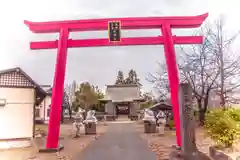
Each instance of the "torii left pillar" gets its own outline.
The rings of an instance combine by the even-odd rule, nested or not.
[[[61,111],[62,107],[58,107],[62,105],[62,101],[64,86],[65,72],[66,68],[67,54],[67,50],[68,46],[67,43],[69,35],[69,30],[66,28],[62,28],[59,33],[59,38],[58,45],[56,62],[55,67],[54,80],[52,94],[52,98],[51,103],[52,101],[50,112],[50,116],[48,128],[48,132],[52,134],[48,134],[47,138],[46,149],[39,150],[39,152],[55,152],[59,150],[63,149],[63,146],[59,144],[60,120],[61,121]]]

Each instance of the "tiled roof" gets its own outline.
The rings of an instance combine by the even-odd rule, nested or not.
[[[124,87],[122,88],[131,87],[139,87],[139,85],[135,84],[116,84],[114,85],[107,85],[106,84],[107,88],[110,88],[113,87],[111,88],[122,87],[120,88]]]
[[[0,70],[0,75],[7,74],[5,73],[15,72],[13,71],[19,72],[25,76],[34,86],[37,86],[35,87],[43,92],[45,91],[40,87],[40,85],[35,82],[30,76],[19,67],[15,67],[17,68],[13,68],[2,70]]]
[[[162,102],[158,103],[150,107],[149,109],[158,108],[159,107],[165,109],[172,109],[172,105],[166,102]]]
[[[106,94],[104,98],[100,100],[112,101],[115,102],[130,102],[136,100],[138,100],[142,98],[140,94],[140,89],[138,85],[107,85]]]
[[[2,75],[14,72],[22,73],[20,74],[23,75],[26,79],[32,83],[32,87],[33,85],[36,89],[37,94],[41,96],[39,97],[40,99],[36,101],[41,101],[42,101],[46,94],[46,93],[39,84],[38,84],[25,72],[19,67],[14,67],[16,68],[12,68],[3,70],[0,71],[0,76],[2,76]],[[40,102],[36,102],[38,103]]]

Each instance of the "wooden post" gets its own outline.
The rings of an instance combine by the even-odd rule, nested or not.
[[[181,148],[183,152],[183,154],[186,160],[198,160],[197,157],[197,150],[195,136],[195,126],[194,111],[192,107],[192,91],[191,86],[187,83],[181,83],[179,87],[179,96],[180,114],[181,134],[182,141],[181,139],[182,144]]]

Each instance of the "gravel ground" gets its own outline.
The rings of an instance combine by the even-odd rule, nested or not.
[[[142,138],[147,140],[148,142],[149,147],[157,154],[159,160],[169,159],[168,158],[169,154],[173,151],[172,145],[176,145],[176,136],[175,131],[170,130],[166,130],[164,135],[159,135],[158,133],[152,134],[145,134],[144,131],[144,127],[142,123],[136,123],[135,126],[136,131],[139,132]],[[202,128],[197,128],[196,131],[196,137],[198,149],[202,152],[207,154],[208,156],[209,152],[209,147],[214,144],[212,140],[209,138],[205,136],[204,131]]]
[[[175,145],[175,131],[166,130],[164,137],[158,134],[147,134],[143,133],[143,124],[128,122],[123,121],[123,122],[108,123],[108,127],[100,123],[97,127],[98,136],[88,135],[84,135],[83,129],[81,138],[75,139],[72,138],[73,131],[72,129],[72,125],[66,124],[61,126],[61,137],[60,143],[64,145],[64,150],[59,153],[47,154],[41,154],[35,152],[37,151],[33,147],[22,149],[0,151],[0,160],[60,160],[58,159],[67,160],[124,160],[163,160],[168,158],[169,153],[173,150],[171,145]],[[208,154],[208,150],[209,146],[213,145],[213,141],[207,137],[204,136],[204,130],[198,127],[196,133],[197,139],[197,145],[200,151]],[[43,132],[47,132],[47,125],[42,125],[37,127]],[[102,136],[99,138],[100,134]]]
[[[151,151],[151,149],[147,146],[147,142],[142,139],[136,131],[134,127],[134,123],[129,122],[129,123],[124,122],[126,123],[109,123],[108,130],[109,131],[105,134],[98,140],[93,143],[90,144],[80,155],[74,159],[77,160],[156,160],[157,158],[155,153]]]
[[[19,149],[10,150],[0,151],[0,160],[71,160],[92,142],[99,138],[100,135],[104,134],[107,128],[107,127],[100,123],[100,124],[97,125],[97,135],[85,135],[83,129],[81,129],[81,134],[80,138],[76,139],[72,138],[73,133],[72,124],[65,124],[61,125],[60,142],[60,143],[64,145],[64,150],[58,153],[42,154],[44,153],[37,153],[34,147]],[[37,128],[39,128],[40,132],[47,132],[47,125],[37,125]],[[39,143],[42,143],[40,139],[35,142]],[[42,144],[37,144],[40,145]]]

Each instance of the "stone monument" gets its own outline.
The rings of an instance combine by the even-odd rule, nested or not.
[[[195,127],[194,111],[192,107],[192,91],[191,86],[187,83],[181,83],[179,87],[179,98],[180,114],[181,130],[182,144],[181,148],[183,153],[186,160],[191,160],[193,159],[198,160],[197,154],[197,150],[195,136]]]
[[[95,116],[95,110],[89,110],[87,113],[86,119],[83,121],[85,128],[85,134],[96,134],[96,128],[97,118]]]
[[[163,111],[159,111],[156,117],[157,121],[158,128],[159,134],[163,135],[165,130],[166,120],[166,115]]]
[[[156,123],[156,118],[154,116],[153,110],[152,112],[150,109],[146,109],[145,108],[144,113],[143,121],[147,121],[151,123]]]
[[[73,128],[75,129],[75,136],[76,138],[80,136],[80,127],[84,126],[83,125],[83,121],[84,119],[82,114],[84,113],[84,110],[80,109],[76,114],[74,118]]]
[[[195,121],[194,110],[192,106],[192,89],[189,83],[181,83],[179,87],[179,100],[181,128],[181,138],[182,143],[181,150],[179,151],[174,151],[169,155],[169,159],[172,160],[210,160],[210,158],[206,155],[198,150],[196,146],[195,132],[196,124],[195,126]]]
[[[156,133],[156,124],[157,126],[156,122],[156,119],[154,115],[153,111],[152,111],[149,109],[145,109],[144,112],[143,123],[144,121],[144,129],[145,133]]]

